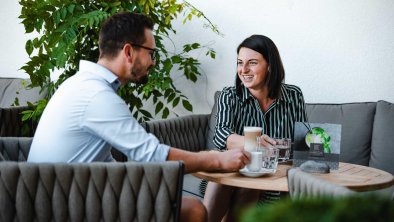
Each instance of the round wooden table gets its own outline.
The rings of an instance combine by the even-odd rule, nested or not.
[[[355,191],[365,191],[381,189],[394,185],[394,178],[392,174],[381,170],[370,167],[347,163],[340,162],[338,170],[333,170],[328,174],[318,174],[314,173],[313,175],[332,183],[344,186]],[[279,164],[276,174],[270,174],[255,178],[244,176],[237,172],[231,173],[215,173],[201,172],[193,173],[193,175],[201,179],[227,185],[238,187],[263,190],[281,191],[288,192],[287,170],[293,166],[286,164]]]

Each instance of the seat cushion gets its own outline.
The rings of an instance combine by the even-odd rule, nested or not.
[[[371,158],[369,162],[369,166],[381,169],[394,174],[394,163],[393,159],[394,155],[394,104],[384,101],[378,101],[376,109],[376,113],[373,128],[372,140],[371,149]]]
[[[181,204],[181,194],[184,165],[182,161],[169,161],[157,163],[130,162],[118,163],[114,162],[74,163],[28,163],[6,161],[0,163],[0,221],[179,221],[179,215]]]
[[[314,123],[327,123],[340,124],[342,125],[341,136],[340,161],[368,166],[369,164],[372,135],[372,129],[376,107],[376,103],[372,102],[366,102],[362,103],[331,104],[307,104],[306,108],[309,122]]]

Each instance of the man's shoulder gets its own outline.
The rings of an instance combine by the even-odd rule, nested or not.
[[[81,85],[83,85],[82,89],[85,90],[99,90],[99,91],[107,89],[112,90],[109,82],[99,75],[96,75],[95,73],[88,71],[78,71],[75,75],[66,80],[65,84],[66,83],[67,87],[76,87],[80,88]]]

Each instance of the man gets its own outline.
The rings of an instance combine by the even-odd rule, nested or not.
[[[80,62],[79,72],[65,81],[58,89],[49,102],[42,116],[36,131],[28,158],[28,162],[77,162],[114,161],[110,151],[113,146],[134,161],[151,161],[184,160],[186,172],[221,170],[226,171],[235,171],[245,166],[249,160],[249,154],[240,149],[223,152],[204,152],[194,153],[167,146],[159,143],[158,139],[144,130],[132,116],[126,104],[116,93],[119,86],[130,81],[136,83],[146,83],[149,70],[154,64],[155,40],[152,32],[153,24],[149,18],[141,14],[127,13],[120,13],[112,16],[104,22],[100,31],[99,40],[100,57],[97,63],[85,61]],[[200,201],[190,198],[183,198],[181,214],[181,220],[202,221],[206,219],[206,211]]]

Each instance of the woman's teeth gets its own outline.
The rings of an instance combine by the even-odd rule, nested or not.
[[[245,81],[252,81],[253,79],[253,75],[244,75],[243,78]]]

